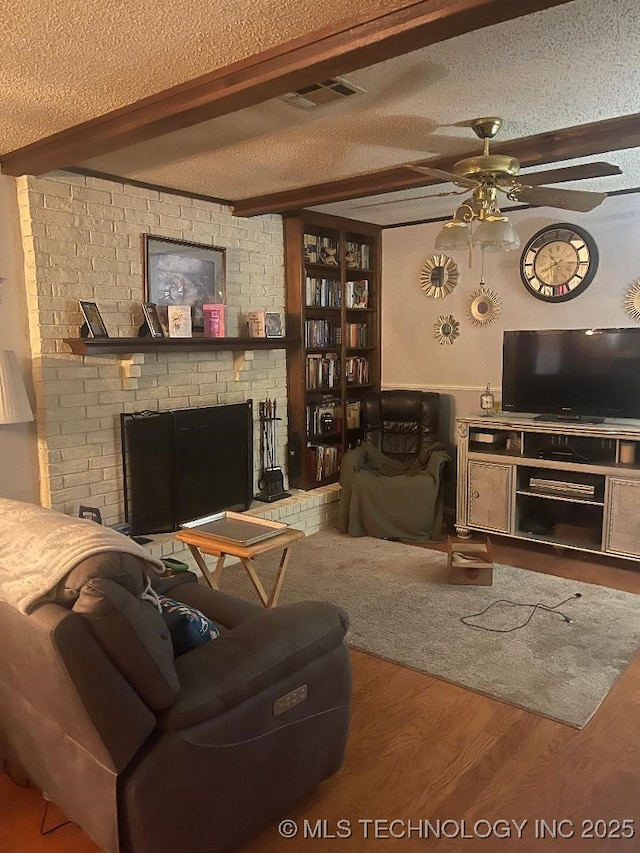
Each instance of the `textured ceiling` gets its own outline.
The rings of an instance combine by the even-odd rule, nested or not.
[[[0,151],[9,151],[50,134],[294,38],[338,20],[367,16],[398,7],[397,0],[242,0],[98,0],[2,0],[2,13],[0,95]]]
[[[76,165],[135,180],[233,200],[339,179],[408,162],[481,151],[479,142],[464,123],[479,115],[501,115],[505,121],[498,138],[500,142],[640,111],[640,3],[636,0],[575,0],[571,3],[466,35],[345,75],[367,93],[307,113],[275,100]],[[296,0],[254,0],[250,8],[237,0],[142,4],[141,0],[106,0],[102,3],[53,0],[38,5],[21,0],[6,0],[12,21],[3,36],[3,74],[0,80],[0,149],[8,150],[335,21],[399,7],[403,3],[374,0]],[[386,224],[447,215],[456,202],[451,199],[410,201],[413,197],[454,188],[446,185],[320,207],[342,215]],[[619,164],[624,175],[585,182],[579,188],[607,191],[640,186],[640,164],[637,150],[587,157]],[[402,197],[402,204],[369,205]]]

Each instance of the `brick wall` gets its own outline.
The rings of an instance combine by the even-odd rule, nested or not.
[[[37,409],[38,447],[42,504],[71,513],[79,502],[99,507],[107,524],[123,520],[119,417],[121,411],[156,410],[236,402],[253,397],[256,412],[258,399],[277,398],[282,418],[286,418],[286,351],[206,352],[156,353],[84,357],[71,355],[62,338],[77,336],[82,321],[77,300],[96,301],[111,336],[134,336],[142,320],[143,278],[142,234],[146,233],[226,248],[226,299],[229,336],[237,335],[246,310],[285,310],[282,218],[273,215],[241,220],[221,205],[99,179],[61,173],[45,178],[22,177],[17,181]],[[278,460],[285,467],[286,423],[283,419],[278,428]],[[259,473],[259,429],[254,423],[256,480]]]

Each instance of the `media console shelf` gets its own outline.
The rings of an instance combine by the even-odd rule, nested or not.
[[[640,421],[608,421],[600,424],[564,423],[534,420],[533,416],[498,415],[490,417],[463,417],[457,419],[457,451],[458,465],[456,530],[459,536],[468,536],[472,530],[499,533],[521,539],[544,542],[583,551],[640,560]]]

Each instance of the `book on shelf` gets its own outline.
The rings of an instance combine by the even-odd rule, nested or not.
[[[191,306],[173,305],[168,305],[167,310],[169,337],[178,337],[187,338],[192,337],[192,321]]]
[[[369,283],[366,278],[361,280],[347,281],[345,285],[345,304],[347,308],[368,308],[369,302]]]
[[[225,315],[225,308],[224,304],[203,304],[202,308],[203,312],[203,317],[204,333],[205,337],[225,337],[226,332]]]
[[[263,338],[266,336],[265,321],[265,311],[251,311],[246,314],[248,336],[251,338]]]

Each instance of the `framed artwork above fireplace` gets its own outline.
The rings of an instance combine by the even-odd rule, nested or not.
[[[203,329],[203,304],[220,304],[225,302],[226,249],[145,234],[143,238],[144,256],[144,301],[156,304],[161,321],[166,325],[168,305],[192,306],[192,324],[194,329]]]

